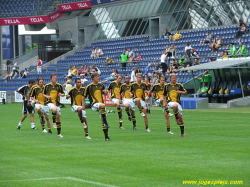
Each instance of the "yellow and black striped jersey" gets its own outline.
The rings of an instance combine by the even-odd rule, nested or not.
[[[149,90],[148,89],[148,87],[145,82],[141,82],[141,84],[139,84],[136,82],[134,82],[131,86],[131,87],[130,91],[133,92],[134,96],[134,98],[139,98],[144,101],[145,101],[145,91]]]
[[[60,96],[58,96],[59,93],[64,94],[64,92],[63,88],[61,84],[57,83],[54,85],[53,85],[50,83],[49,83],[45,85],[44,94],[47,95],[48,95],[52,98],[48,100],[47,100],[46,104],[48,103],[52,103],[56,105],[57,106],[59,106],[60,98]]]
[[[121,85],[120,94],[123,94],[123,97],[127,99],[130,99],[131,98],[130,93],[131,86],[132,84],[131,83],[127,84],[125,83]]]
[[[45,86],[42,87],[42,88],[38,85],[34,85],[30,90],[29,94],[32,98],[33,97],[41,103],[39,104],[45,105],[46,100],[47,100],[43,95],[44,90]]]
[[[69,94],[71,98],[71,105],[75,105],[82,106],[82,98],[84,95],[85,89],[84,87],[80,87],[78,90],[76,87],[74,87],[69,91],[68,95]]]
[[[112,96],[111,94],[111,98],[114,98],[119,99],[119,95],[121,86],[123,83],[122,82],[118,84],[116,81],[112,81],[114,82],[111,82],[108,88],[109,92],[111,89]]]
[[[92,83],[87,86],[85,90],[84,95],[85,98],[88,97],[90,101],[91,105],[91,106],[96,103],[103,103],[102,91],[105,90],[105,86],[102,84],[104,83],[98,82],[98,84],[96,84]]]
[[[179,94],[175,91],[178,91],[176,90],[183,91],[187,92],[183,85],[179,83],[174,84],[174,85],[170,83],[169,83],[165,85],[163,95],[167,97],[167,102],[170,102],[171,101],[180,103],[180,98],[181,94]]]
[[[167,85],[165,82],[163,86],[162,87],[159,83],[154,85],[153,86],[151,90],[151,92],[155,92],[156,96],[156,100],[161,98],[162,96],[163,98],[163,93],[165,85]]]

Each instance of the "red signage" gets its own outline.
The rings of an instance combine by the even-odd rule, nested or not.
[[[35,24],[44,23],[48,23],[48,17],[46,16],[35,16],[33,17],[29,17],[13,18],[4,18],[0,19],[0,25],[11,25],[28,24]]]
[[[104,101],[105,105],[111,106],[115,106],[114,105],[110,98],[106,96],[104,96]]]
[[[89,1],[84,1],[82,2],[71,3],[63,4],[58,5],[59,9],[61,12],[68,11],[79,10],[83,9],[87,9],[91,8],[91,2]]]
[[[58,11],[51,14],[47,16],[39,16],[27,17],[9,18],[0,18],[0,26],[3,25],[18,25],[31,24],[50,23],[58,19],[63,16],[63,13],[60,12],[68,11],[79,10],[83,9],[87,9],[91,8],[91,4],[90,1],[82,1],[84,2],[71,3],[58,5],[59,9]]]
[[[59,10],[55,12],[49,15],[48,14],[48,19],[50,23],[58,19],[63,16],[63,12],[62,14]]]

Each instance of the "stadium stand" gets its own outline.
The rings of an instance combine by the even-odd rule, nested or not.
[[[50,65],[44,72],[43,76],[48,77],[53,72],[57,72],[58,76],[58,80],[62,85],[65,81],[64,77],[67,73],[69,66],[77,65],[78,70],[82,64],[86,64],[90,66],[94,64],[101,70],[101,81],[112,73],[112,69],[118,69],[119,73],[126,75],[130,75],[133,67],[138,66],[142,72],[143,72],[148,63],[158,61],[162,52],[165,48],[166,44],[170,45],[173,44],[177,46],[177,55],[179,56],[180,53],[184,54],[184,49],[187,42],[196,49],[200,56],[199,63],[208,63],[210,58],[216,58],[221,51],[229,49],[229,43],[233,41],[235,30],[237,26],[225,27],[221,27],[204,29],[187,31],[181,31],[182,37],[179,41],[171,42],[163,38],[150,40],[148,36],[142,36],[125,38],[121,38],[109,40],[95,41],[90,45],[85,47],[83,51],[76,51],[75,55],[70,55],[64,60],[59,60],[57,64]],[[130,64],[128,64],[126,69],[120,69],[119,58],[124,48],[131,48],[135,53],[139,51],[142,57],[142,61]],[[204,39],[207,31],[214,36],[221,35],[223,42],[223,46],[219,49],[217,53],[210,54],[211,49],[209,48],[209,44],[199,44],[200,40]],[[14,79],[10,79],[6,85],[1,79],[0,90],[14,90],[23,84],[27,80]],[[179,82],[183,84],[193,79],[193,76],[197,76],[201,74],[201,70],[194,73],[195,74],[184,72],[186,73],[177,73]],[[230,84],[225,82],[223,87],[218,94],[208,94],[208,96],[212,95],[212,97],[228,97],[229,93],[229,88],[233,85],[232,81]],[[103,57],[95,58],[90,58],[91,52],[93,47],[100,47],[103,51],[105,55]],[[245,44],[248,50],[250,49],[249,43],[250,39],[250,35],[247,34],[242,37],[240,41]],[[107,57],[114,59],[116,63],[109,65],[105,63]],[[37,74],[29,74],[28,79],[37,77]],[[36,68],[36,66],[30,66],[30,70]],[[47,77],[44,82],[50,82]],[[237,41],[236,46],[237,50],[239,41]],[[105,85],[106,87],[109,83],[108,81]],[[85,77],[89,80],[90,80],[90,77]]]

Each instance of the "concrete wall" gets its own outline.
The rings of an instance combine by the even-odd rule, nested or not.
[[[227,108],[243,107],[245,107],[250,106],[250,96],[246,97],[244,97],[236,99],[231,100],[227,102]]]
[[[20,72],[21,71],[25,69],[25,68],[29,68],[31,66],[37,65],[37,61],[38,55],[35,56],[24,62],[20,64],[18,64]]]
[[[70,32],[72,39],[71,37],[71,42],[75,45],[79,44],[78,43],[77,33],[78,31],[77,25],[78,21],[77,23],[77,18],[70,18],[72,19],[68,19],[60,20],[59,23],[59,36],[64,34],[65,33]]]

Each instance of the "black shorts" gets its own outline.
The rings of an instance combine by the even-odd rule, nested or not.
[[[211,42],[207,40],[206,39],[204,43],[209,43]]]
[[[33,107],[32,106],[28,106],[28,102],[27,101],[23,101],[23,110],[22,112],[23,114],[27,114],[30,113],[28,114],[35,113],[35,111]]]

